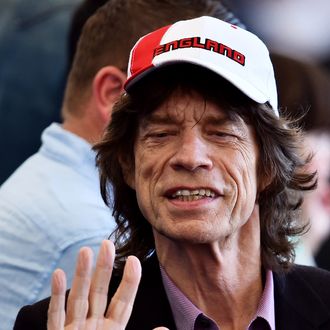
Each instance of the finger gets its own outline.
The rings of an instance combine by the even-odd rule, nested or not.
[[[124,329],[127,323],[131,314],[136,294],[140,280],[141,276],[141,265],[138,259],[133,256],[131,256],[127,259],[122,280],[113,298],[112,299],[106,315],[106,317],[110,320],[109,324],[109,328],[114,329]]]
[[[85,322],[88,310],[88,296],[90,288],[91,278],[93,259],[93,253],[91,249],[86,247],[82,247],[79,252],[77,261],[75,274],[73,280],[72,287],[70,291],[68,299],[66,324],[79,324]]]
[[[54,271],[52,276],[51,291],[51,297],[49,306],[48,310],[47,329],[50,330],[59,330],[64,329],[65,315],[65,302],[66,282],[66,278],[65,274],[62,269],[58,269]]]
[[[158,327],[156,328],[152,329],[154,330],[170,330],[168,328],[164,327]]]
[[[94,318],[98,318],[103,317],[106,309],[108,293],[109,284],[112,272],[113,265],[115,254],[115,250],[114,246],[112,242],[108,240],[104,240],[101,245],[99,254],[97,260],[95,270],[92,279],[91,287],[89,297],[89,317]]]

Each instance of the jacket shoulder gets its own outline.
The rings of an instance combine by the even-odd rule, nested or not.
[[[300,280],[320,297],[330,305],[330,272],[326,270],[319,268],[299,265],[295,265],[292,269],[287,275],[287,280],[291,282],[295,281],[299,278]]]
[[[320,329],[330,329],[330,272],[318,268],[298,265],[294,265],[288,273],[281,274],[277,273],[274,274],[274,288],[276,329],[297,329],[301,330]]]
[[[17,316],[13,330],[47,330],[47,315],[50,298],[45,299],[40,301],[32,305],[25,306],[21,308]]]

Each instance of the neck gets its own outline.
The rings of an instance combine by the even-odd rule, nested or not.
[[[156,249],[160,262],[171,279],[177,286],[190,300],[197,307],[216,322],[221,329],[241,329],[246,328],[255,314],[263,291],[260,252],[260,229],[247,223],[245,230],[235,234],[231,237],[224,240],[207,244],[190,244],[186,242],[174,242],[161,235],[155,235]],[[218,310],[222,311],[220,316]]]
[[[99,141],[100,140],[102,136],[103,128],[100,127],[85,117],[69,117],[64,120],[64,121],[62,125],[63,129],[64,129],[82,138],[92,145]]]

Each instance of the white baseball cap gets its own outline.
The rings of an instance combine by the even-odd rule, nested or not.
[[[152,32],[139,39],[131,51],[128,67],[128,78],[124,86],[127,92],[139,80],[149,73],[164,65],[172,64],[181,62],[194,64],[209,69],[227,80],[235,86],[250,98],[260,104],[269,102],[276,115],[278,115],[277,100],[277,91],[273,68],[267,47],[257,36],[241,28],[212,17],[204,16],[192,19],[180,21]]]

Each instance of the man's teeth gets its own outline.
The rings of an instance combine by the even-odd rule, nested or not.
[[[185,201],[191,201],[201,199],[207,197],[209,197],[213,198],[215,195],[215,193],[209,189],[201,189],[191,190],[183,189],[175,192],[172,196],[172,198],[176,198]]]

